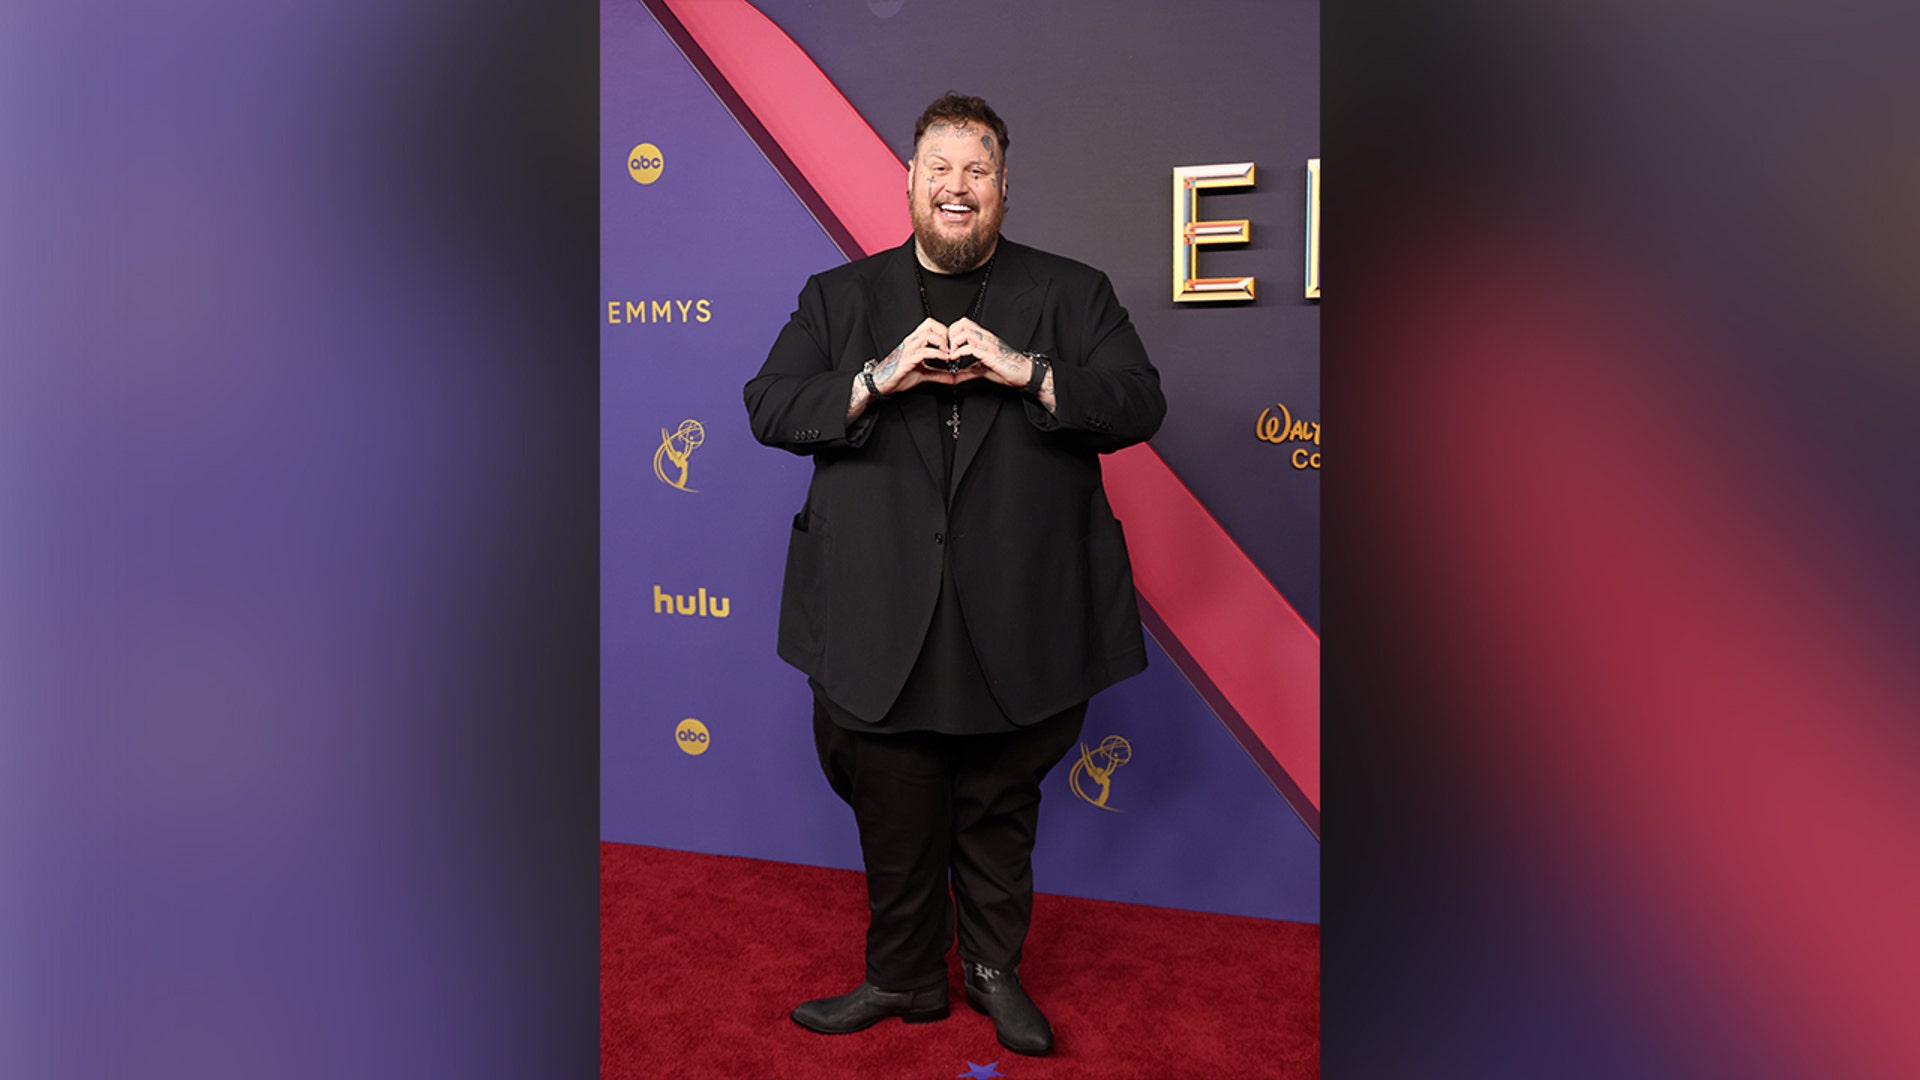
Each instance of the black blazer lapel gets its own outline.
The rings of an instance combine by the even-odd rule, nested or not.
[[[1045,290],[1033,275],[1021,247],[1002,238],[979,323],[1016,351],[1028,349],[1035,330]],[[1010,392],[997,386],[983,386],[961,397],[961,429],[948,498],[952,498]]]
[[[913,242],[910,237],[905,244],[889,253],[878,265],[878,273],[867,281],[873,317],[869,322],[874,358],[885,358],[925,317],[912,269]],[[943,429],[934,422],[935,403],[927,393],[910,393],[885,407],[899,409],[910,437],[936,486],[940,484],[945,468],[941,449],[934,439]]]

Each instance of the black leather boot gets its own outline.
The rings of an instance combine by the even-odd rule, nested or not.
[[[1043,1056],[1053,1050],[1053,1034],[1050,1024],[1019,983],[1016,970],[1002,971],[967,961],[964,966],[967,1002],[969,1006],[993,1019],[998,1040],[1005,1048],[1022,1055]]]
[[[946,1019],[949,1014],[948,988],[944,981],[936,987],[916,992],[887,992],[864,980],[854,991],[843,995],[809,1001],[795,1008],[790,1015],[794,1022],[813,1031],[829,1034],[844,1034],[862,1030],[888,1017],[899,1016],[906,1023],[926,1023]]]

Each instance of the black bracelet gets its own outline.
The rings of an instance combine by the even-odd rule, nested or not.
[[[1050,360],[1045,354],[1037,353],[1025,353],[1032,365],[1032,371],[1030,379],[1024,390],[1028,393],[1038,396],[1041,392],[1046,375],[1051,366]]]
[[[877,386],[873,377],[873,372],[876,365],[875,361],[869,360],[862,368],[860,373],[871,396],[876,399],[883,399],[889,396],[878,391]]]

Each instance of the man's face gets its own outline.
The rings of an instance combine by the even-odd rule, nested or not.
[[[1005,212],[1005,169],[997,141],[991,130],[981,124],[941,122],[930,126],[919,140],[909,177],[910,208],[917,244],[938,269],[950,273],[965,272],[984,262],[993,249]]]

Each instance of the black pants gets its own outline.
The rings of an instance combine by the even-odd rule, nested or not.
[[[816,701],[813,729],[822,767],[834,791],[853,808],[859,829],[869,896],[870,919],[866,952],[868,981],[887,991],[913,991],[946,981],[945,953],[953,943],[956,905],[960,951],[964,959],[1007,971],[1018,965],[1031,917],[1033,888],[1031,864],[1043,778],[1077,741],[1086,711],[1085,702],[1016,733],[955,736],[923,731],[876,735],[836,727]]]

